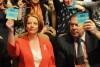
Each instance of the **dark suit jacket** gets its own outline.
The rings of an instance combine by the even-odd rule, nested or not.
[[[67,35],[64,35],[58,38],[59,45],[57,46],[59,46],[58,51],[59,49],[58,53],[57,58],[57,67],[74,67],[74,42],[73,37],[69,34],[65,34]],[[85,41],[86,39],[86,49],[89,63],[91,67],[100,67],[100,41],[94,36],[89,33],[86,33],[85,39],[86,37]]]

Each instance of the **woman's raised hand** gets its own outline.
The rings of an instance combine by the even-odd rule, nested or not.
[[[14,20],[10,19],[8,19],[6,23],[6,25],[8,28],[10,32],[14,32]]]

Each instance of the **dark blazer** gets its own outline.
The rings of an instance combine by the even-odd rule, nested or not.
[[[75,54],[74,49],[74,41],[72,36],[68,33],[68,34],[62,36],[58,38],[59,45],[57,46],[59,46],[58,48],[59,52],[58,50],[57,61],[57,67],[75,67],[74,64],[74,52]],[[99,40],[94,36],[89,33],[86,33],[85,39],[86,37],[85,41],[86,39],[86,49],[89,63],[91,67],[100,67],[100,40]]]

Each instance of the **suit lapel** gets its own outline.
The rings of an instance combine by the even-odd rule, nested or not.
[[[34,62],[33,54],[32,53],[29,43],[28,36],[25,36],[24,40],[25,38],[26,40],[25,44],[26,48],[28,55],[27,53],[28,56],[26,57],[29,57],[32,62],[33,66],[35,67]]]
[[[65,49],[65,55],[67,52],[67,56],[69,56],[69,58],[68,58],[71,63],[73,62],[74,64],[74,56],[75,54],[74,49],[75,51],[74,46],[74,41],[71,35],[70,34],[66,34],[68,35],[63,36],[61,42],[62,40],[62,44],[64,51]],[[61,38],[60,37],[60,39],[61,39]],[[72,62],[72,60],[73,60],[73,61]]]
[[[87,54],[89,54],[90,51],[91,53],[92,49],[92,44],[91,39],[88,33],[87,32],[85,37],[86,45],[85,43],[86,47]]]

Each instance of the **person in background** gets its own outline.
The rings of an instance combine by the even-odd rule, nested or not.
[[[72,14],[70,21],[70,32],[58,38],[58,41],[59,45],[58,43],[59,49],[58,47],[57,63],[57,67],[68,67],[66,66],[71,67],[100,67],[100,39],[96,37],[98,37],[99,36],[100,38],[100,34],[99,34],[100,32],[98,31],[94,22],[90,20],[87,20],[83,25],[83,26],[78,25],[78,21],[77,14],[80,14],[78,13],[73,15]]]
[[[55,25],[56,21],[56,15],[55,8],[53,2],[53,0],[41,0],[39,1],[44,1],[44,5],[48,10],[49,11],[50,11],[51,16],[52,20],[51,18],[52,22],[52,26],[55,30],[56,23]]]
[[[57,36],[61,36],[59,35],[67,33],[69,32],[69,21],[70,23],[69,19],[72,14],[76,12],[81,11],[79,10],[84,8],[83,7],[77,4],[76,1],[77,0],[53,0],[56,13],[56,32]],[[60,1],[61,1],[61,2],[60,3]]]
[[[94,2],[95,1],[89,2],[77,1],[77,3],[85,7],[84,10],[85,8],[90,12],[91,20],[93,20],[93,21],[96,25],[96,26],[100,31],[100,0],[97,0]]]
[[[13,29],[14,25],[14,21],[12,20],[8,20],[6,23],[7,26],[9,30],[8,43],[8,47],[7,45],[8,51],[8,53],[14,58],[20,57],[19,58],[19,62],[18,67],[56,67],[55,65],[55,61],[54,57],[53,50],[51,43],[49,41],[39,37],[38,34],[43,28],[43,22],[41,18],[41,17],[36,14],[31,13],[33,14],[29,14],[26,16],[25,23],[25,29],[27,30],[28,34],[22,38],[19,38],[15,40],[14,37],[14,27]]]
[[[38,0],[34,1],[35,0],[29,0],[30,4],[31,4],[31,8],[30,13],[38,13],[36,14],[40,15],[44,22],[44,27],[42,31],[40,32],[44,34],[45,33],[47,33],[46,35],[48,35],[51,40],[51,36],[53,38],[54,35],[55,37],[55,31],[52,26],[53,26],[52,23],[51,14],[49,10],[43,5],[45,5],[45,1]],[[50,32],[48,33],[46,32]],[[52,31],[52,29],[53,29],[53,30]],[[53,34],[53,35],[52,36],[52,34]]]
[[[47,25],[52,26],[51,17],[50,16],[50,12],[48,12],[48,10],[44,5],[44,1],[38,0],[33,1],[35,0],[26,0],[27,4],[26,2],[26,8],[29,7],[28,10],[26,9],[27,10],[27,14],[30,13],[37,13],[39,16],[40,14],[40,16],[44,22],[44,26],[45,25],[49,24]],[[49,18],[46,18],[47,17]]]
[[[6,26],[6,20],[7,22],[6,15],[6,8],[5,7],[6,3],[4,2],[7,0],[0,0],[0,67],[11,67],[11,62],[10,64],[11,58],[8,54],[7,49],[7,41],[8,39],[7,40],[8,34],[8,30]]]

